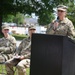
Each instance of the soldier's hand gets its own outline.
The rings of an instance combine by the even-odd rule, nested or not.
[[[59,23],[58,22],[54,22],[54,29],[56,29],[58,27]]]
[[[22,60],[26,58],[24,56],[20,56],[20,60]]]

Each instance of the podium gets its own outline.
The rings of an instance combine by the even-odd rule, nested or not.
[[[75,43],[69,38],[65,36],[50,35],[46,34],[33,34],[32,37],[31,52],[31,60],[30,71],[30,75],[74,75],[75,67]]]

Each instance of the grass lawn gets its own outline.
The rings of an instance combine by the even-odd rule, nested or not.
[[[27,68],[26,75],[31,75],[29,74],[30,72],[30,68]]]
[[[5,65],[1,65],[0,63],[0,75],[6,75]],[[30,75],[29,74],[30,69],[28,68],[27,67],[26,75]],[[15,75],[17,75],[17,71],[16,69]],[[14,67],[14,69],[15,69],[15,68]]]
[[[5,75],[6,73],[5,69],[5,65],[4,64],[0,64],[0,75]]]

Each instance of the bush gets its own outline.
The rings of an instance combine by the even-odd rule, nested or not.
[[[12,37],[13,35],[16,39],[17,40],[22,40],[27,37],[29,36],[22,34],[12,34]]]
[[[12,36],[14,36],[16,40],[21,40],[29,36],[22,34],[12,34]],[[0,35],[0,38],[4,37],[2,36],[4,35]]]

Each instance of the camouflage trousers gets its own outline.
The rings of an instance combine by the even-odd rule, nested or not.
[[[21,60],[14,60],[13,58],[11,59],[7,61],[6,61],[5,65],[6,67],[7,75],[14,75],[14,71],[15,72],[13,69],[14,65],[18,70],[18,75],[26,75],[26,68],[30,67],[30,59],[24,59],[20,61]]]

